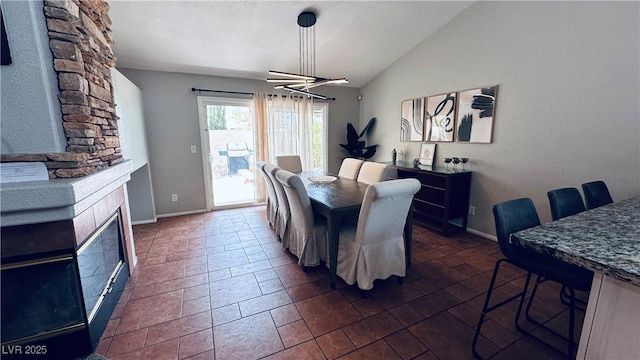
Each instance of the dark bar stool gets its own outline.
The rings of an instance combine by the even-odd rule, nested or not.
[[[562,188],[560,189],[552,190],[547,193],[550,205],[552,220],[558,220],[568,216],[574,215],[585,211],[586,209],[580,193],[577,188]],[[560,299],[565,305],[569,305],[569,295],[565,286],[564,285],[560,292]],[[585,307],[586,307],[586,303],[581,300],[576,300]]]
[[[598,180],[582,184],[582,187],[585,198],[586,205],[587,209],[593,209],[613,202],[607,186],[603,181]]]
[[[549,200],[551,213],[553,221],[582,212],[586,210],[580,193],[577,188],[562,188],[560,189],[552,190],[547,193]]]
[[[477,343],[485,317],[488,313],[516,299],[520,299],[514,321],[516,327],[519,331],[535,338],[540,341],[542,340],[521,328],[519,324],[519,319],[525,299],[532,273],[538,276],[525,311],[526,319],[567,341],[567,357],[573,358],[574,351],[575,293],[574,289],[579,290],[589,290],[593,275],[590,271],[565,262],[548,255],[535,252],[526,248],[514,245],[510,241],[510,234],[541,224],[532,199],[522,198],[496,204],[493,208],[496,230],[499,246],[505,258],[499,259],[496,263],[478,324],[472,343],[472,353],[475,358],[482,358],[475,348]],[[547,280],[555,281],[566,287],[569,292],[569,334],[568,338],[556,332],[531,318],[528,313],[535,296],[539,284]],[[522,292],[489,307],[490,300],[500,266],[504,262],[508,262],[528,272]],[[549,344],[553,349],[559,350]]]

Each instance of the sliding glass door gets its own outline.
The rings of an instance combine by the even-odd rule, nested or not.
[[[206,206],[208,210],[252,205],[264,198],[264,194],[258,194],[258,184],[260,175],[256,174],[255,163],[258,160],[275,163],[275,156],[296,154],[301,155],[304,170],[327,169],[328,104],[324,103],[317,103],[302,101],[298,98],[284,97],[278,99],[274,96],[264,103],[265,115],[260,120],[256,119],[253,98],[232,98],[199,96],[197,99],[202,143]],[[256,138],[257,128],[255,122],[260,122],[262,128],[267,129],[257,145]],[[269,158],[257,158],[257,148],[258,144],[260,149],[267,148]]]
[[[199,118],[200,118],[206,191],[207,208],[208,210],[256,204],[255,150],[254,131],[253,101],[250,99],[211,97],[198,96],[198,102]]]

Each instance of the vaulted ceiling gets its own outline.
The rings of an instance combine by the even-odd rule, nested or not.
[[[315,29],[316,75],[323,77],[347,77],[350,87],[361,87],[436,31],[469,6],[472,1],[209,1],[110,1],[110,13],[115,42],[114,48],[118,67],[266,80],[268,69],[297,73],[299,69],[299,27],[296,22],[298,14],[305,10],[312,10],[318,15]]]

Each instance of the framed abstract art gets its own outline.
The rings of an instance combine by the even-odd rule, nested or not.
[[[417,98],[402,101],[401,108],[401,124],[400,141],[423,141],[424,113],[424,98]]]
[[[425,118],[425,129],[429,130],[425,132],[426,136],[424,141],[439,142],[450,142],[454,141],[456,100],[456,92],[452,92],[438,95],[430,96],[426,99],[427,104]]]
[[[456,142],[479,143],[491,143],[495,113],[498,85],[490,86],[466,90],[459,93],[457,117],[456,126],[457,126],[456,137]]]

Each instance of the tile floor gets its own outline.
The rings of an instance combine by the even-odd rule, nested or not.
[[[313,268],[303,272],[295,258],[282,249],[267,221],[262,206],[161,219],[155,224],[134,226],[134,233],[139,263],[128,283],[98,346],[97,353],[113,359],[288,359],[471,359],[470,345],[493,267],[500,254],[497,243],[469,234],[444,237],[414,226],[413,264],[402,286],[393,278],[376,282],[367,299],[362,299],[357,288],[339,281],[337,290],[330,290],[327,269]],[[478,349],[489,359],[555,359],[563,357],[544,344],[518,333],[513,325],[516,303],[512,303],[488,315]],[[553,327],[566,334],[567,312],[558,299],[559,286],[543,283],[531,313]],[[496,299],[517,292],[523,283],[525,273],[507,265],[500,274]],[[583,314],[578,311],[577,335],[581,326]],[[540,329],[529,326],[535,333],[544,336]],[[564,348],[564,342],[554,341],[557,346]]]

